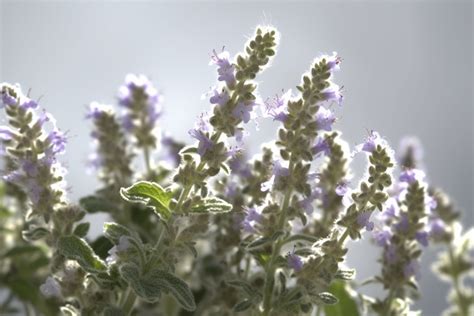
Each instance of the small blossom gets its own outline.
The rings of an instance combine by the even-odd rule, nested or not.
[[[87,120],[88,119],[94,119],[92,120],[100,119],[104,113],[105,112],[113,112],[113,110],[111,106],[98,103],[99,102],[93,102],[89,105],[89,109],[86,115]]]
[[[343,98],[340,87],[333,83],[330,86],[321,91],[321,95],[322,95],[324,101],[329,102],[336,102],[340,105],[342,104]]]
[[[419,273],[420,267],[418,261],[414,260],[412,260],[406,264],[403,269],[404,275],[407,279],[413,276],[418,280],[420,277],[420,271]]]
[[[255,118],[255,114],[253,112],[253,108],[256,104],[257,103],[253,102],[247,104],[243,102],[239,102],[235,107],[232,112],[232,114],[235,118],[244,122],[244,123],[248,123],[251,119]]]
[[[406,183],[410,184],[416,182],[416,181],[420,182],[424,181],[425,177],[425,173],[421,170],[417,169],[405,169],[400,175],[399,180]]]
[[[241,226],[245,232],[251,233],[255,233],[255,226],[257,223],[261,223],[263,217],[261,213],[261,208],[257,208],[253,207],[246,210],[246,214],[244,218],[241,223]]]
[[[49,276],[44,283],[40,286],[40,290],[43,295],[44,296],[48,298],[55,297],[61,297],[61,289],[59,284],[53,277]]]
[[[312,147],[312,152],[316,157],[322,154],[326,156],[328,156],[330,155],[330,151],[331,149],[327,140],[322,138],[318,138],[318,142]]]
[[[385,229],[374,231],[373,233],[373,237],[377,245],[381,247],[385,247],[388,246],[392,237],[392,232],[387,228],[383,228]]]
[[[204,156],[205,155],[207,151],[211,150],[214,144],[209,138],[209,137],[205,135],[202,131],[195,129],[189,130],[189,134],[194,138],[199,141],[197,150],[200,156]]]
[[[267,181],[261,184],[261,191],[266,192],[272,189],[275,182],[276,181],[281,177],[286,177],[290,174],[288,168],[282,166],[279,160],[276,160],[273,164],[272,177]]]
[[[15,135],[15,133],[9,128],[5,126],[0,126],[0,138],[1,140],[5,140],[7,141],[12,139]]]
[[[315,188],[311,195],[307,197],[300,201],[300,207],[304,209],[306,214],[309,215],[310,215],[314,212],[314,208],[313,203],[320,195],[321,197],[321,192],[322,192],[320,188]]]
[[[369,135],[365,141],[365,142],[358,146],[358,150],[356,151],[362,151],[370,153],[372,153],[375,149],[378,143],[381,138],[379,134],[377,132],[373,131],[371,131],[370,135]]]
[[[121,236],[119,239],[119,243],[108,251],[109,256],[105,259],[108,264],[111,264],[117,261],[120,253],[126,251],[130,246],[130,242],[126,236]]]
[[[318,111],[316,114],[316,119],[317,125],[320,130],[329,131],[333,130],[332,129],[332,124],[337,120],[331,110],[327,109],[324,107],[319,107]]]
[[[296,272],[298,272],[302,270],[304,264],[300,256],[296,255],[293,250],[293,252],[292,253],[288,253],[287,260],[288,266]]]
[[[429,220],[429,231],[430,237],[435,238],[442,236],[446,233],[446,226],[442,219],[436,218]]]
[[[370,221],[370,217],[372,213],[373,212],[368,211],[364,211],[364,212],[359,213],[357,217],[357,222],[359,226],[364,227],[365,227],[367,231],[371,231],[373,230],[375,225],[374,222]]]
[[[429,235],[428,232],[424,231],[419,231],[415,233],[415,238],[419,243],[425,247],[427,247],[429,243],[428,239]]]
[[[401,214],[399,221],[395,226],[396,230],[401,233],[405,233],[408,231],[409,227],[409,220],[407,215],[405,214]]]
[[[384,256],[385,260],[390,264],[394,264],[397,262],[398,258],[397,250],[395,245],[391,244],[389,244],[385,249]]]
[[[235,82],[235,76],[234,74],[235,66],[231,63],[229,54],[226,50],[218,54],[214,49],[211,59],[210,65],[215,65],[219,68],[217,69],[218,75],[218,81],[225,81],[227,85],[232,86]]]
[[[342,58],[338,56],[336,52],[333,52],[333,54],[329,56],[330,55],[323,55],[320,59],[324,58],[328,67],[330,72],[332,72],[340,70],[340,63],[342,62]]]
[[[224,106],[230,99],[230,97],[226,89],[224,88],[223,87],[219,93],[219,90],[215,88],[214,88],[212,92],[213,94],[210,98],[209,100],[211,104],[216,104],[220,106]]]
[[[262,112],[264,117],[272,117],[274,121],[285,122],[288,115],[287,104],[291,97],[292,92],[291,89],[284,93],[281,97],[277,95],[272,99],[267,99],[267,101],[263,103],[264,107]]]
[[[399,206],[397,200],[394,198],[389,198],[385,204],[386,207],[385,208],[382,213],[382,220],[385,221],[392,219],[394,219],[399,213]]]
[[[346,180],[344,180],[339,183],[338,184],[335,189],[335,193],[340,196],[344,196],[349,190],[349,184],[350,182]]]

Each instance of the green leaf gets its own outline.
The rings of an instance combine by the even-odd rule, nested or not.
[[[20,245],[22,246],[17,246],[9,249],[1,256],[4,258],[8,257],[12,257],[26,254],[31,255],[36,252],[41,252],[41,248],[38,247],[33,245]]]
[[[80,206],[82,206],[88,213],[107,212],[109,213],[115,209],[115,205],[107,200],[107,199],[97,196],[91,195],[80,199],[79,202]]]
[[[324,304],[330,305],[334,305],[334,304],[338,303],[338,298],[333,295],[333,294],[326,292],[322,292],[318,294],[318,296]]]
[[[90,244],[93,250],[101,259],[105,260],[108,255],[108,251],[113,247],[113,244],[106,237],[102,236],[100,236]]]
[[[352,280],[355,278],[356,271],[353,269],[349,269],[345,270],[338,270],[335,276],[336,279],[345,280],[347,281]]]
[[[26,230],[22,231],[22,236],[25,240],[30,241],[35,241],[40,239],[48,235],[50,232],[49,230],[43,227],[38,227],[30,230]]]
[[[192,205],[191,210],[192,213],[223,213],[230,212],[232,209],[232,205],[221,199],[213,197],[208,197],[210,198],[206,198],[202,199],[198,202]]]
[[[133,238],[137,236],[133,233],[127,228],[126,227],[116,223],[112,222],[106,222],[108,223],[104,223],[104,229],[103,227],[105,237],[110,240],[113,244],[118,244],[119,242],[120,237],[125,236]]]
[[[73,234],[79,237],[84,237],[86,236],[88,232],[90,227],[90,223],[89,222],[85,222],[85,223],[78,224],[74,230]]]
[[[169,207],[173,194],[172,192],[166,191],[159,185],[157,183],[145,181],[140,181],[127,188],[121,188],[120,193],[123,199],[133,203],[139,203],[144,204],[154,209],[157,214],[165,219],[170,219],[171,213]]]
[[[328,305],[324,306],[325,316],[344,316],[349,315],[358,316],[360,315],[357,304],[353,297],[350,294],[346,288],[345,282],[337,281],[331,284],[329,291],[339,299],[338,303],[334,305]]]
[[[158,269],[154,269],[142,275],[138,266],[132,263],[126,263],[120,267],[120,272],[125,281],[128,282],[138,296],[149,302],[154,302],[159,299],[162,291],[171,294],[185,310],[191,311],[195,310],[196,307],[193,294],[186,283],[174,275],[166,271]]]
[[[78,262],[85,271],[92,273],[102,272],[108,269],[105,264],[94,252],[92,248],[88,245],[86,241],[74,235],[64,236],[60,238],[57,245],[60,252],[63,255],[67,258]]]
[[[233,310],[236,312],[242,312],[248,309],[253,306],[254,303],[250,300],[244,300],[234,305]]]

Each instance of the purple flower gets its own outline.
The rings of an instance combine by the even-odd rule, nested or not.
[[[38,103],[35,101],[29,98],[25,98],[25,99],[21,101],[20,108],[25,109],[23,110],[32,109],[36,109],[38,107]]]
[[[237,195],[238,191],[238,187],[237,183],[233,181],[229,181],[225,187],[225,191],[224,193],[227,198],[232,199]]]
[[[225,81],[228,86],[232,86],[235,82],[235,78],[234,73],[235,67],[230,61],[230,57],[228,52],[224,51],[218,54],[214,49],[211,59],[210,65],[215,65],[219,68],[217,69],[218,75],[218,81]]]
[[[18,85],[14,86],[11,85],[6,83],[1,83],[0,86],[0,92],[1,96],[0,101],[0,108],[2,108],[6,105],[11,106],[16,106],[18,103],[18,99],[20,98],[13,97],[11,94],[12,91],[16,92],[20,90],[20,88]]]
[[[237,175],[243,178],[247,178],[251,176],[251,171],[249,166],[244,159],[238,155],[236,155],[231,158],[228,163],[232,173],[233,174]]]
[[[329,102],[333,102],[331,101],[337,102],[340,106],[342,103],[343,97],[341,93],[341,90],[339,86],[333,83],[330,86],[321,91],[321,94],[324,101]]]
[[[318,138],[318,142],[312,147],[312,152],[316,157],[320,155],[321,154],[328,156],[330,155],[330,148],[329,144],[326,139],[320,138]]]
[[[396,230],[401,233],[405,233],[408,231],[409,227],[409,220],[407,215],[405,214],[401,214],[400,217],[399,222],[396,224],[395,225]]]
[[[262,110],[264,117],[272,117],[274,121],[286,122],[285,121],[288,115],[287,104],[290,100],[292,91],[291,89],[284,93],[281,97],[277,95],[272,99],[267,99],[267,101],[263,103],[264,107]]]
[[[429,235],[428,232],[424,231],[419,231],[415,233],[415,238],[419,243],[425,247],[427,247],[429,243],[428,239]]]
[[[429,221],[429,233],[431,237],[435,238],[443,236],[446,232],[446,226],[444,222],[440,219],[438,218],[434,218]]]
[[[311,194],[311,195],[307,197],[300,201],[300,207],[304,209],[306,214],[309,215],[311,215],[314,211],[313,203],[320,195],[321,197],[321,192],[322,192],[320,188],[316,188]]]
[[[213,143],[201,130],[195,129],[189,130],[189,134],[194,138],[199,141],[198,147],[197,150],[200,156],[204,156],[206,152],[212,148],[214,144]]]
[[[388,246],[392,237],[392,232],[387,228],[385,228],[381,230],[377,230],[373,232],[373,237],[377,245],[381,247],[385,247]]]
[[[285,167],[282,166],[279,160],[276,160],[273,164],[272,177],[267,181],[261,184],[261,191],[265,192],[270,190],[273,188],[274,182],[278,180],[281,177],[287,177],[289,174],[289,169]]]
[[[54,155],[64,153],[67,140],[64,134],[60,131],[56,129],[49,133],[46,139],[46,143],[50,145],[46,153],[48,155]]]
[[[0,138],[1,140],[5,140],[7,141],[12,139],[15,135],[15,133],[9,128],[5,126],[0,126]]]
[[[365,212],[360,212],[357,217],[357,222],[360,227],[365,227],[367,231],[372,231],[374,228],[374,222],[370,221],[370,217],[372,213],[373,212],[367,211],[363,211]]]
[[[261,208],[257,208],[253,207],[246,210],[246,214],[244,218],[241,223],[241,226],[245,232],[251,233],[255,233],[255,227],[257,223],[261,223],[263,217],[261,213]]]
[[[372,130],[370,133],[370,134],[365,141],[365,142],[358,146],[357,147],[356,151],[364,151],[370,153],[371,153],[375,150],[377,145],[381,138],[379,134],[376,132]]]
[[[342,61],[342,58],[338,56],[336,52],[333,52],[332,56],[326,55],[321,56],[321,59],[325,59],[330,72],[332,72],[336,71],[340,69],[340,66],[339,66]]]
[[[427,209],[432,210],[436,208],[438,203],[437,204],[437,200],[431,196],[426,196],[425,199],[425,205],[429,208]]]
[[[420,266],[417,260],[411,260],[404,266],[403,270],[405,278],[407,278],[407,279],[413,276],[415,276],[415,279],[419,280],[420,278]]]
[[[288,253],[287,260],[288,266],[296,272],[298,272],[302,270],[304,264],[303,263],[301,257],[295,254],[294,251],[292,253]]]
[[[318,128],[318,129],[326,131],[331,131],[332,129],[332,125],[336,120],[335,116],[334,115],[330,110],[325,108],[326,107],[319,107],[318,111],[316,114],[316,120]]]
[[[394,198],[389,198],[386,203],[385,206],[387,207],[383,210],[382,215],[382,220],[385,221],[390,220],[388,219],[393,219],[398,215],[399,211],[399,206],[397,200]]]
[[[94,102],[90,103],[88,112],[86,114],[86,119],[91,119],[96,120],[101,118],[105,111],[107,111],[111,109],[111,107],[101,104],[97,102]]]
[[[405,169],[400,175],[399,180],[406,183],[410,184],[416,182],[416,181],[420,182],[424,181],[425,177],[425,173],[421,170],[417,169]]]
[[[119,258],[120,253],[124,252],[125,251],[130,248],[130,242],[126,236],[121,236],[119,239],[119,243],[108,251],[109,256],[106,258],[106,262],[109,264],[115,263]]]
[[[248,123],[252,117],[253,118],[254,118],[253,111],[253,107],[257,104],[254,102],[250,102],[252,103],[247,104],[243,102],[239,102],[235,107],[232,112],[232,114],[235,118],[244,122],[244,123]]]
[[[218,89],[214,88],[212,92],[213,92],[213,94],[210,98],[209,100],[211,104],[216,104],[220,106],[224,106],[230,99],[230,97],[226,89],[224,88],[223,87],[219,93]]]
[[[351,183],[347,180],[342,180],[337,186],[335,190],[335,193],[340,196],[344,196],[349,190],[349,183]]]
[[[385,249],[384,256],[385,260],[390,264],[394,264],[397,262],[398,258],[397,250],[395,245],[391,244],[389,244]]]
[[[53,277],[49,276],[46,280],[40,287],[40,291],[43,295],[44,296],[48,298],[55,297],[60,298],[61,296],[61,289],[59,284]]]

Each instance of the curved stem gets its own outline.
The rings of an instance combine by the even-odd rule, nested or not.
[[[123,310],[125,315],[130,315],[131,312],[135,303],[136,297],[136,296],[133,290],[129,287],[124,295],[125,298],[122,305],[122,310]]]

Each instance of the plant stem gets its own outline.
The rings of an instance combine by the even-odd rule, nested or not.
[[[467,316],[468,314],[468,310],[466,306],[464,305],[463,300],[463,296],[460,285],[459,280],[457,273],[455,273],[456,267],[455,268],[456,263],[454,257],[453,247],[450,244],[448,250],[450,262],[451,270],[451,274],[453,285],[455,291],[456,297],[456,303],[457,303],[460,314],[460,316]]]
[[[136,296],[133,290],[129,287],[126,293],[124,293],[125,299],[122,305],[122,310],[123,310],[125,315],[130,315],[131,312],[135,303],[136,297]]]
[[[150,150],[148,146],[145,146],[143,149],[144,155],[145,165],[147,172],[147,174],[150,174],[152,169],[151,170],[150,155]]]

